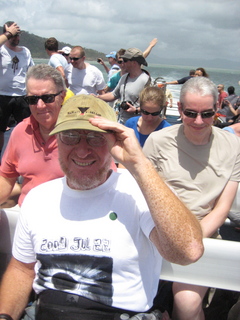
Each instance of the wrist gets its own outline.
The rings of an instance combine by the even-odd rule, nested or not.
[[[9,31],[7,31],[3,34],[6,36],[8,40],[12,38],[13,36],[13,34]]]
[[[0,315],[0,319],[9,320],[13,320],[13,319],[9,314],[1,313]]]

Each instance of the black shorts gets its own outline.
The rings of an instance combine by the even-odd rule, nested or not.
[[[80,296],[59,291],[55,290],[47,290],[42,292],[39,296],[37,303],[36,310],[36,320],[92,320],[114,320],[127,319],[126,314],[131,317],[139,312],[135,312],[116,308],[99,303]]]
[[[24,99],[23,96],[10,96],[0,95],[0,130],[1,132],[5,132],[7,127],[10,116],[13,115],[14,118],[17,123],[21,122],[24,118],[26,118],[30,116],[30,110],[28,105]]]

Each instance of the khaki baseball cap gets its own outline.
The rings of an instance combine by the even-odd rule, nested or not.
[[[147,66],[148,65],[143,55],[143,52],[137,48],[130,48],[126,50],[124,54],[120,56],[120,58],[124,58],[130,60],[136,61],[145,66]]]
[[[100,99],[95,97],[91,95],[80,94],[72,97],[67,100],[63,105],[60,111],[57,122],[54,129],[51,131],[50,135],[52,135],[63,131],[75,129],[83,130],[87,130],[101,132],[107,132],[93,125],[88,121],[95,116],[100,116],[107,119],[111,121],[117,122],[116,115],[115,111],[105,102]]]

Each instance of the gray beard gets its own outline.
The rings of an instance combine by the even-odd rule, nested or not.
[[[94,175],[89,176],[85,175],[83,175],[80,177],[75,177],[71,171],[60,161],[60,164],[63,171],[66,175],[67,179],[67,183],[70,188],[76,190],[89,190],[97,187],[102,184],[107,180],[111,173],[110,167],[112,160],[111,156],[108,162],[107,162],[105,167],[100,170]]]

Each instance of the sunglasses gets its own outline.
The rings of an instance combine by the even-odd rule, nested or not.
[[[151,113],[143,109],[139,109],[141,110],[141,114],[142,113],[145,115],[157,116],[160,115],[161,111],[159,111]]]
[[[214,110],[208,111],[206,111],[198,112],[190,110],[183,110],[183,114],[187,117],[195,119],[199,115],[200,115],[202,119],[209,118],[213,117],[215,113],[215,111]]]
[[[82,137],[84,137],[89,145],[93,147],[100,147],[105,145],[106,143],[106,139],[102,134],[95,132],[89,132],[88,134],[84,134],[80,133],[77,131],[70,130],[68,131],[64,131],[59,133],[59,136],[62,143],[66,145],[72,145],[70,146],[76,145],[81,141]]]
[[[118,64],[122,64],[123,62],[123,60],[118,60],[118,62],[117,60]]]
[[[126,58],[122,58],[123,62],[125,63],[129,61],[131,61],[131,60]]]
[[[82,58],[83,57],[69,57],[70,60],[76,61]]]
[[[25,96],[24,99],[29,105],[36,105],[38,102],[40,98],[44,103],[51,103],[55,101],[55,97],[62,93],[63,91],[62,89],[61,91],[55,94],[47,94],[39,96],[35,95],[29,96]]]

